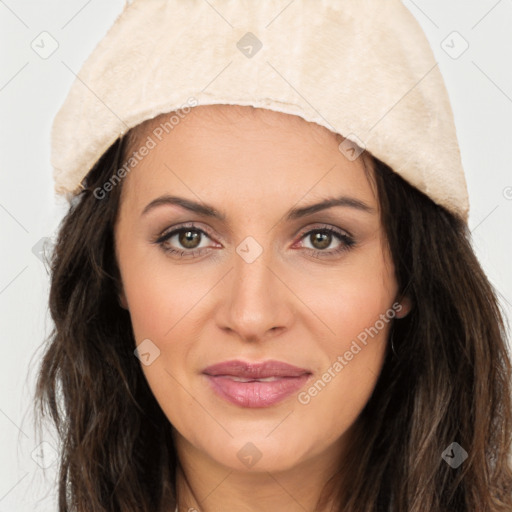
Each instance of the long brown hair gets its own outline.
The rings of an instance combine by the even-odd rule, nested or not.
[[[471,247],[469,229],[463,221],[437,205],[377,159],[372,159],[382,217],[401,292],[410,296],[414,307],[407,317],[395,321],[392,330],[394,350],[389,350],[372,396],[357,421],[356,438],[338,473],[326,484],[324,498],[331,497],[339,512],[510,512],[512,508],[512,472],[509,459],[512,434],[511,365],[506,346],[506,332],[496,293],[487,279]],[[129,313],[119,305],[120,276],[115,259],[113,232],[123,183],[114,186],[104,199],[93,193],[113,176],[123,160],[125,138],[114,143],[87,176],[84,189],[77,195],[61,224],[51,263],[50,313],[55,325],[47,341],[35,392],[35,415],[41,426],[48,413],[60,438],[59,483],[59,512],[167,512],[176,506],[175,478],[178,465],[169,422],[153,396],[134,353],[135,344]],[[441,456],[455,441],[468,455],[459,467],[453,467]]]

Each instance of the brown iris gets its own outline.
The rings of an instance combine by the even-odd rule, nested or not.
[[[199,243],[201,235],[199,232],[190,230],[180,231],[179,237],[179,241],[182,246],[189,249],[195,249]]]
[[[319,249],[323,249],[327,248],[330,244],[332,239],[332,235],[328,233],[322,232],[317,232],[309,236],[312,243],[315,247]],[[320,246],[315,246],[316,241],[320,243]]]

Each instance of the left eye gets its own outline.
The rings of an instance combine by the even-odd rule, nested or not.
[[[320,258],[335,256],[343,252],[348,250],[355,245],[355,240],[349,235],[343,232],[329,226],[314,229],[302,234],[301,239],[309,240],[313,244],[313,248],[309,249],[315,257]],[[338,247],[334,249],[328,250],[324,250],[331,245],[333,238],[337,238],[340,243]]]
[[[202,238],[210,238],[206,232],[193,226],[188,227],[182,227],[171,231],[158,238],[155,243],[161,246],[165,252],[177,255],[179,257],[195,257],[204,250],[208,249],[208,245],[201,246]],[[321,257],[329,256],[347,250],[354,245],[354,241],[349,235],[331,227],[324,227],[311,230],[301,235],[300,240],[310,241],[314,246],[305,248]],[[326,250],[332,243],[335,238],[341,243],[336,249]],[[181,248],[175,246],[171,243],[174,238]]]

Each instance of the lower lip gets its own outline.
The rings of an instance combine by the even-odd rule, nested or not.
[[[308,373],[298,377],[282,377],[274,381],[266,382],[257,381],[245,382],[234,381],[229,376],[214,376],[206,375],[213,389],[219,396],[232,403],[241,407],[252,408],[258,408],[269,407],[282,401],[298,391],[302,388],[310,376]]]

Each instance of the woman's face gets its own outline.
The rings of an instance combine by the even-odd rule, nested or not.
[[[181,457],[194,457],[235,470],[284,471],[306,462],[339,457],[349,430],[369,399],[383,364],[388,333],[393,318],[405,316],[407,307],[397,305],[397,285],[380,217],[378,200],[363,167],[362,157],[350,161],[338,148],[340,140],[328,130],[294,116],[249,107],[203,106],[194,108],[167,134],[159,125],[170,117],[165,115],[141,126],[128,156],[138,150],[137,163],[125,178],[115,231],[116,251],[123,285],[122,304],[129,310],[143,371],[158,403],[176,430],[176,442]],[[332,200],[332,207],[313,206]]]

